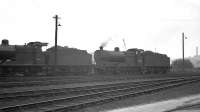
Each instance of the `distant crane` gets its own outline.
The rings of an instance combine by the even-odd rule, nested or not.
[[[196,48],[196,56],[198,56],[198,45]]]
[[[123,37],[123,42],[125,49],[126,50],[127,50],[125,40]]]

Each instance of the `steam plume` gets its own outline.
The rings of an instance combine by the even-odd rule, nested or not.
[[[102,48],[103,47],[106,47],[110,40],[111,42],[112,38],[111,37],[109,38],[105,41],[101,43]]]

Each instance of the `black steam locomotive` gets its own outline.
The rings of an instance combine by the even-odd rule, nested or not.
[[[42,51],[42,47],[47,45],[47,43],[35,42],[31,42],[27,44],[23,45],[9,45],[8,40],[2,40],[2,44],[0,46],[0,74],[38,74],[36,73],[48,74],[55,73],[55,71],[60,73],[71,74],[77,74],[100,73],[110,73],[114,74],[119,73],[125,73],[129,74],[136,73],[166,73],[170,68],[170,59],[166,55],[152,52],[150,51],[145,51],[141,49],[129,49],[126,51],[121,52],[117,46],[114,51],[103,50],[103,47],[100,47],[100,50],[95,50],[94,57],[86,51],[73,48],[64,47],[58,46],[57,49],[57,56],[56,67],[55,64],[55,47],[50,48],[45,51]],[[95,62],[92,62],[93,57]]]
[[[145,50],[134,48],[136,49],[129,49],[126,51],[121,52],[117,46],[114,51],[109,51],[103,50],[103,47],[100,47],[100,50],[96,50],[94,56],[96,63],[96,71],[102,73],[143,73],[141,74],[148,73],[165,73],[169,71],[170,67],[170,58],[163,54],[156,53],[149,51],[143,51]]]
[[[39,73],[46,74],[46,73],[50,74],[56,71],[62,73],[80,73],[84,74],[85,73],[89,73],[92,64],[91,59],[92,59],[91,54],[87,53],[85,50],[81,50],[73,48],[64,47],[58,46],[57,51],[57,61],[56,66],[55,68],[54,55],[55,55],[54,51],[55,51],[54,47],[50,48],[45,51],[42,51],[42,47],[47,45],[47,43],[35,42],[29,42],[28,44],[22,45],[9,45],[9,44],[8,40],[2,40],[2,44],[0,46],[0,74],[26,74],[30,75],[31,74],[35,74]]]

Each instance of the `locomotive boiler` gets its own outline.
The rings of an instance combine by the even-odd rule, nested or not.
[[[2,43],[0,46],[0,62],[1,60],[0,69],[0,73],[3,74],[8,74],[19,73],[17,74],[24,73],[34,73],[42,71],[42,66],[44,63],[44,58],[41,47],[47,45],[46,43],[36,42],[29,42],[28,44],[22,45],[10,45],[8,44],[8,40],[4,39],[3,41],[2,39]]]

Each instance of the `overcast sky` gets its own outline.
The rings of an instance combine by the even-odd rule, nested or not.
[[[172,58],[181,58],[182,48],[181,41],[182,31],[189,38],[185,40],[185,56],[195,56],[195,47],[200,45],[200,0],[0,0],[0,39],[9,39],[10,44],[16,44],[21,45],[33,41],[49,42],[49,46],[53,46],[54,40],[55,21],[52,17],[57,13],[60,17],[59,23],[62,25],[58,30],[58,45],[73,47],[86,50],[92,52],[99,48],[102,42],[109,40],[108,45],[103,49],[113,50],[114,46],[119,46],[121,50],[125,50],[123,39],[124,37],[127,48],[138,48],[146,50],[150,50],[166,54]]]

